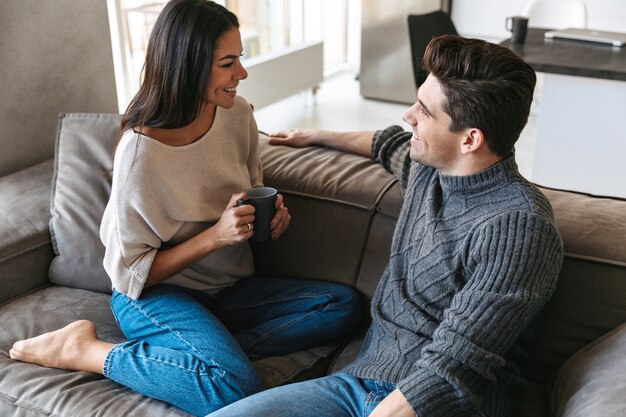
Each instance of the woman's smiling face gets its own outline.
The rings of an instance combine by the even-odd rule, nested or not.
[[[237,28],[232,28],[221,35],[216,41],[212,61],[212,65],[207,86],[207,102],[225,108],[229,108],[233,107],[235,103],[236,89],[240,80],[247,78],[247,73],[240,60],[243,50],[240,33]]]

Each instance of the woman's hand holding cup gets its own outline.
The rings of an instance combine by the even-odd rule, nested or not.
[[[237,205],[253,205],[256,209],[255,214],[254,233],[251,240],[255,242],[263,242],[271,240],[276,240],[290,224],[291,217],[287,209],[284,204],[282,195],[278,194],[276,189],[269,187],[257,187],[249,189],[246,193],[246,198],[238,200]]]
[[[223,247],[243,242],[249,240],[253,235],[253,227],[255,208],[251,205],[242,205],[238,206],[237,202],[242,199],[246,199],[246,192],[233,194],[225,210],[222,214],[219,220],[213,227],[218,246]]]
[[[284,204],[283,200],[283,196],[281,194],[277,194],[277,197],[275,205],[276,209],[276,213],[270,224],[271,236],[272,240],[276,240],[287,229],[290,224],[291,220],[291,216],[287,208]]]

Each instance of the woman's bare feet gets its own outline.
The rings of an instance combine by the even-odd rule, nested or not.
[[[9,352],[11,359],[47,367],[92,372],[102,374],[102,369],[107,353],[115,345],[97,340],[95,325],[87,320],[78,320],[61,329],[34,337],[16,342]]]

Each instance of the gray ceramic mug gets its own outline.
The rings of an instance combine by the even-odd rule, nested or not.
[[[523,44],[526,38],[528,28],[528,24],[529,20],[528,17],[522,16],[512,16],[506,18],[505,23],[505,28],[512,33],[511,42],[514,44]]]
[[[247,198],[237,200],[237,206],[245,204],[249,204],[255,207],[255,219],[253,223],[253,235],[251,240],[257,242],[262,242],[271,240],[271,235],[270,224],[276,212],[275,204],[277,197],[277,190],[271,187],[258,187],[247,190]]]

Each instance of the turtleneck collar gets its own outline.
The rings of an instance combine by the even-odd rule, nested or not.
[[[444,192],[479,192],[493,187],[499,183],[519,175],[517,164],[515,160],[514,153],[495,164],[474,174],[463,176],[456,176],[439,174],[439,181]]]

